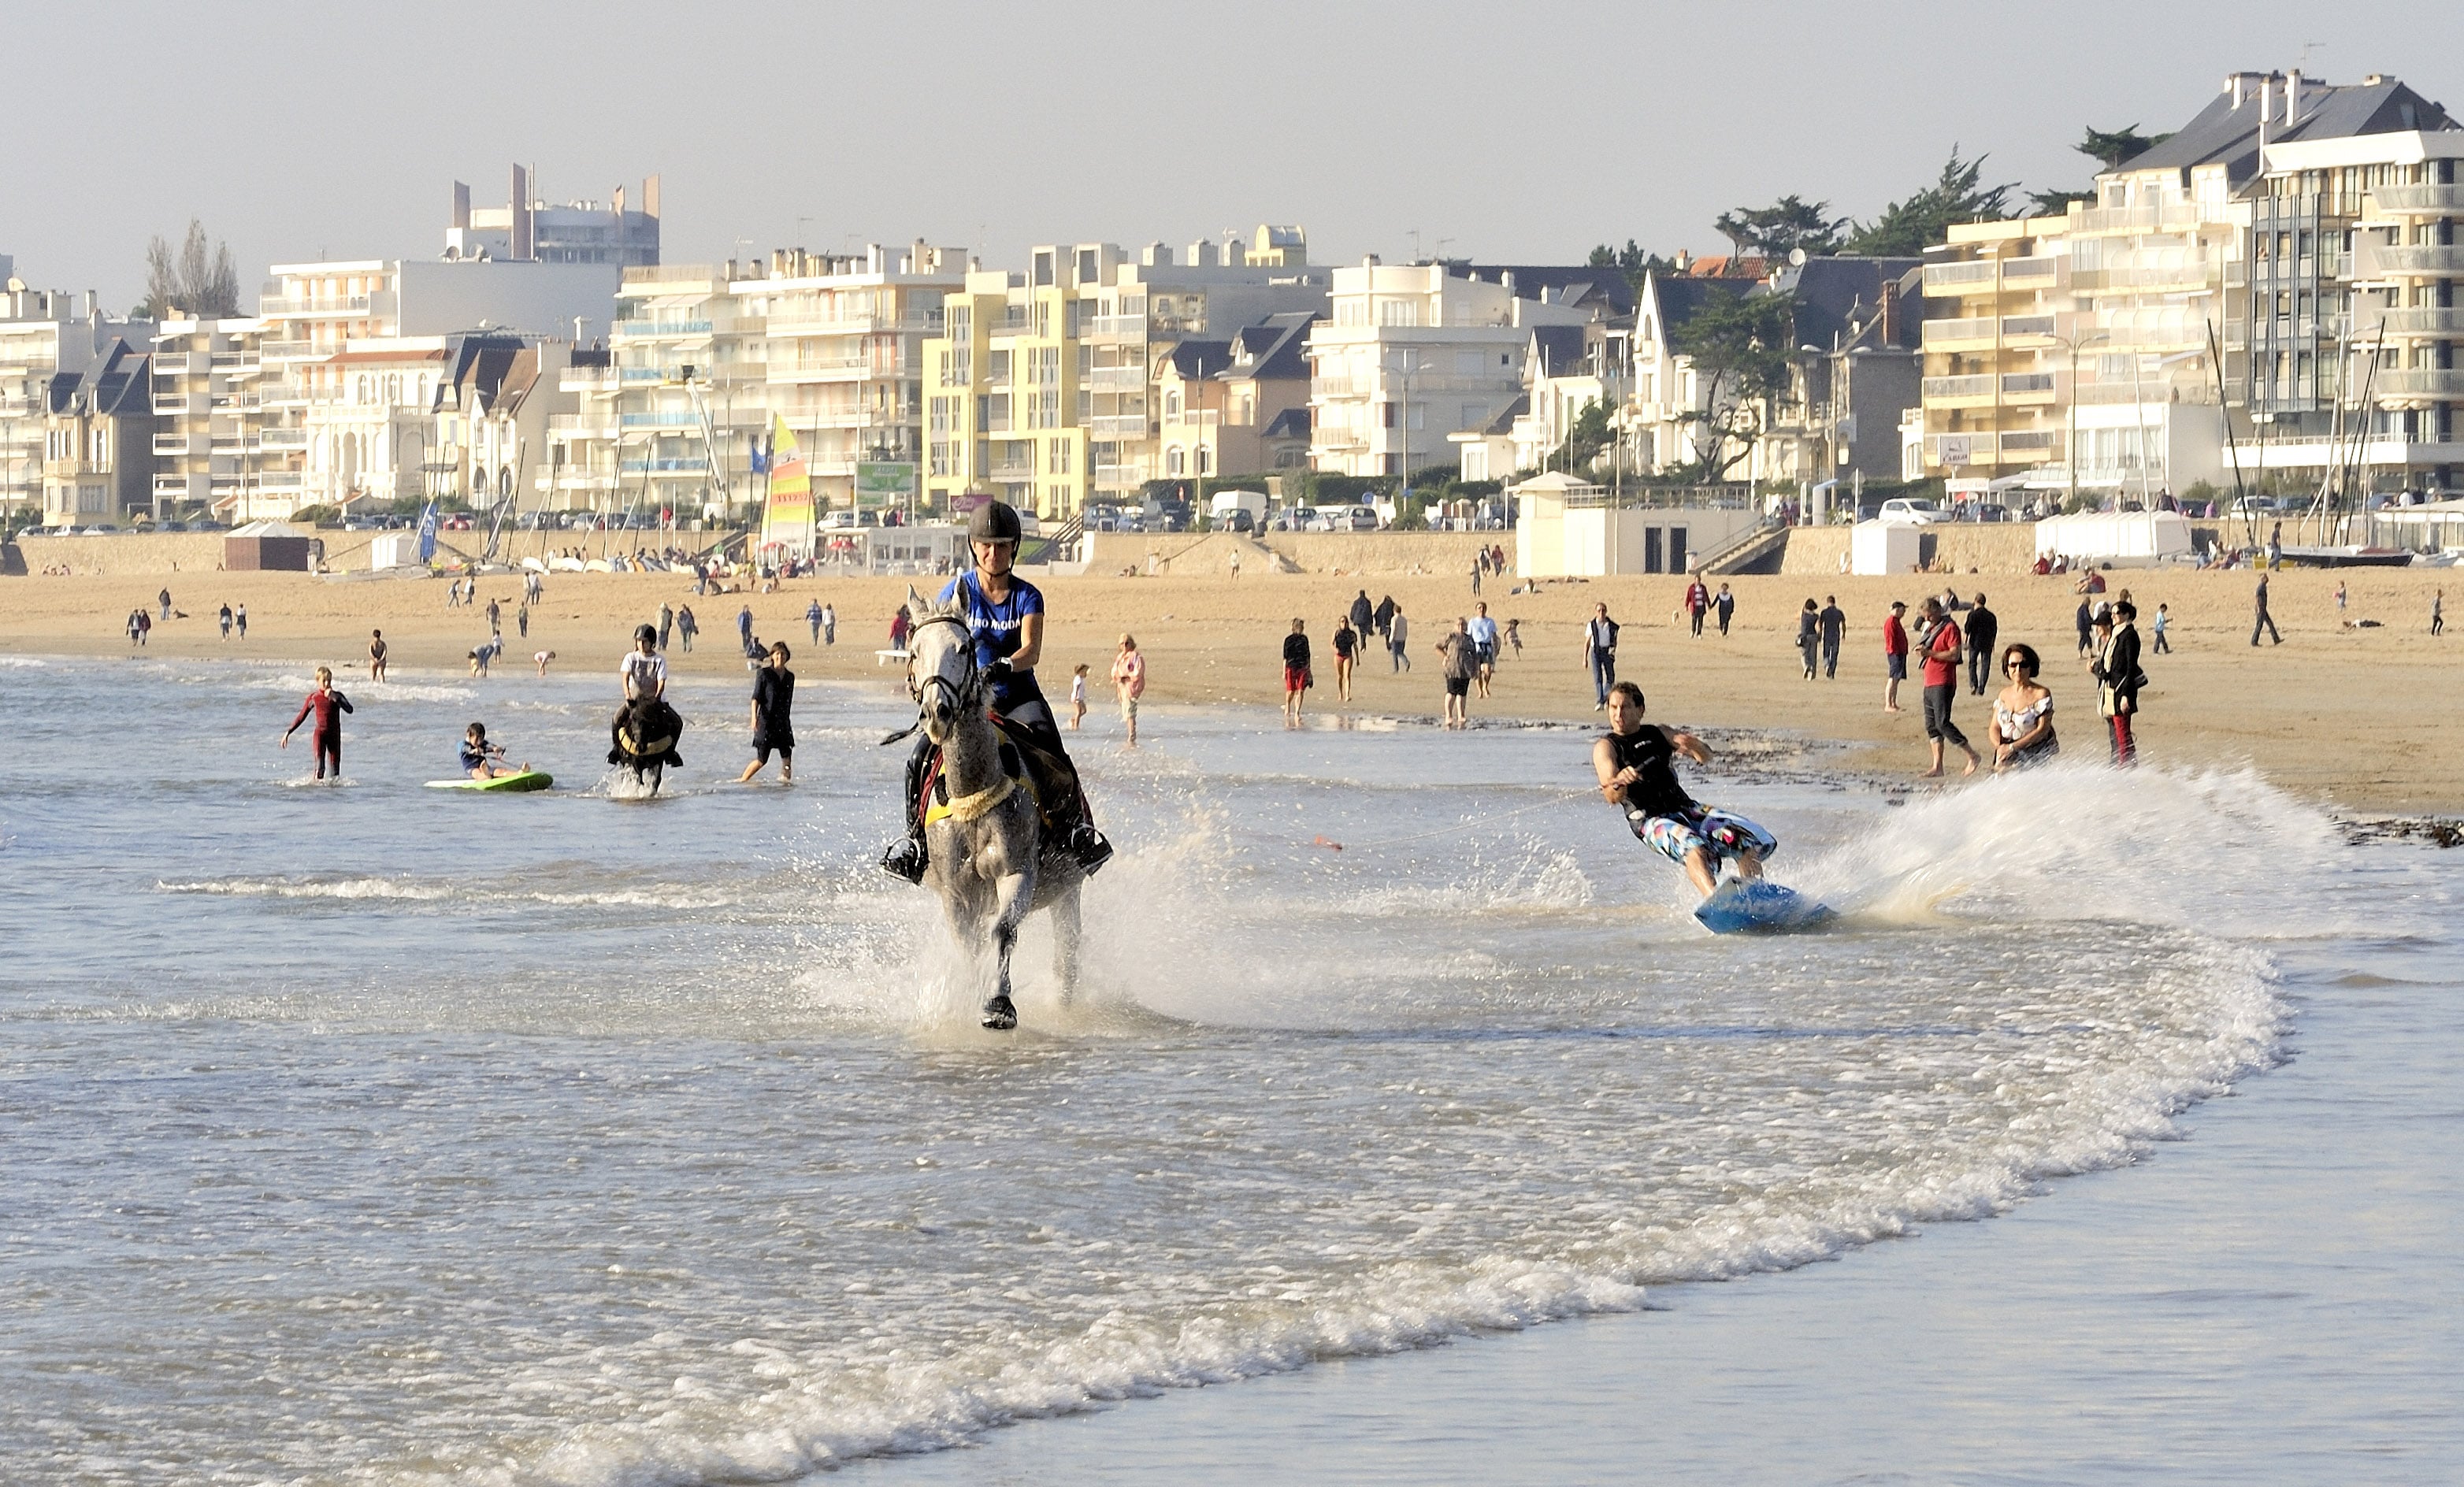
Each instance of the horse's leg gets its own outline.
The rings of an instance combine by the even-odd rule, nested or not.
[[[1049,906],[1055,931],[1055,970],[1060,982],[1064,1006],[1073,1002],[1078,973],[1082,929],[1081,907],[1082,883],[1070,883]]]
[[[996,880],[993,933],[997,961],[998,985],[995,994],[984,1005],[981,1022],[986,1029],[1005,1031],[1016,1027],[1017,1016],[1011,994],[1011,959],[1020,929],[1032,902],[1034,872],[1031,866]]]

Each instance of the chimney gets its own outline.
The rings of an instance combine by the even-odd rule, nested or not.
[[[511,167],[511,240],[508,256],[515,260],[531,260],[535,254],[535,239],[532,213],[531,177],[526,167],[517,164]]]
[[[2286,88],[2284,119],[2285,125],[2289,128],[2297,122],[2299,117],[2300,94],[2302,79],[2302,73],[2298,68],[2290,72]]]
[[[468,230],[470,225],[470,188],[467,184],[456,181],[452,183],[452,202],[450,228]]]
[[[1689,250],[1681,248],[1675,255],[1674,266],[1677,272],[1682,274],[1689,272],[1692,264],[1692,256]]]
[[[626,212],[627,187],[620,184],[613,188],[611,199],[612,205],[612,214],[621,227]]]
[[[645,179],[642,211],[648,217],[655,219],[660,216],[660,177],[654,174]]]
[[[1897,280],[1889,280],[1881,284],[1879,308],[1880,314],[1880,339],[1884,348],[1897,345],[1898,286]]]

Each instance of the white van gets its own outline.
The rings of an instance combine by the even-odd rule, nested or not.
[[[1209,525],[1215,529],[1255,530],[1262,527],[1265,521],[1268,500],[1265,492],[1239,490],[1223,490],[1213,492],[1209,500]],[[1246,522],[1243,522],[1235,513],[1245,514]]]

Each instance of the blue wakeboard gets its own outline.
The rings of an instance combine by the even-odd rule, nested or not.
[[[1835,912],[1826,906],[1789,887],[1765,880],[1731,879],[1720,885],[1694,911],[1698,921],[1714,933],[1775,933],[1817,929],[1836,918]]]

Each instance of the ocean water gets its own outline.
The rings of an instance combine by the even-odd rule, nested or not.
[[[891,823],[904,705],[885,689],[803,688],[799,782],[739,789],[744,705],[736,687],[683,688],[688,767],[654,802],[613,798],[602,758],[611,677],[352,682],[343,786],[303,784],[305,739],[274,751],[308,678],[276,667],[62,661],[0,669],[28,745],[0,764],[0,1453],[26,1479],[102,1483],[236,1482],[654,1484],[781,1480],[860,1458],[935,1452],[1016,1420],[1649,1303],[1653,1288],[1797,1266],[1930,1221],[1991,1217],[2065,1175],[2132,1161],[2191,1104],[2270,1067],[2288,1031],[2287,977],[2447,937],[2448,886],[2423,855],[2373,855],[2249,776],[2069,766],[1934,798],[1838,787],[1751,737],[1697,792],[1759,819],[1784,841],[1772,870],[1844,910],[1833,933],[1714,940],[1691,923],[1682,880],[1589,794],[1585,731],[1500,727],[1454,736],[1407,722],[1287,734],[1261,713],[1162,711],[1134,756],[1096,727],[1077,746],[1120,856],[1089,888],[1087,979],[1064,1005],[1039,926],[1020,951],[1023,1029],[1003,1038],[973,1027],[981,978],[946,940],[930,899],[869,866]],[[473,717],[561,788],[510,798],[427,791]]]

